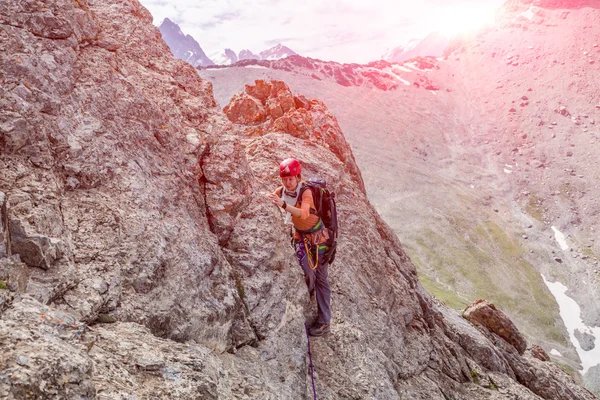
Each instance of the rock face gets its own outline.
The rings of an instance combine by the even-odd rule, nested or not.
[[[151,22],[151,16],[139,3],[61,2],[49,9],[26,0],[1,4],[2,88],[0,103],[0,145],[2,150],[0,188],[4,195],[3,220],[7,222],[10,254],[16,254],[32,271],[26,290],[41,302],[68,305],[77,319],[91,324],[102,314],[111,314],[121,320],[142,322],[156,334],[183,341],[206,334],[218,349],[231,347],[231,335],[203,329],[209,319],[213,326],[230,324],[228,314],[239,314],[241,301],[229,283],[230,271],[207,223],[204,195],[197,181],[202,175],[199,159],[207,147],[206,130],[216,130],[219,124],[204,125],[215,110],[210,85],[198,79],[193,67],[173,58]],[[150,37],[152,45],[144,44]],[[202,276],[215,277],[205,281]]]
[[[491,333],[503,339],[517,350],[519,354],[523,354],[527,347],[526,341],[517,328],[507,316],[499,310],[491,303],[485,300],[480,299],[470,305],[464,310],[463,315],[465,318],[474,324],[488,330]]]
[[[0,190],[4,195],[2,213],[5,256],[0,257],[0,397],[19,399],[167,398],[178,399],[300,399],[311,395],[303,322],[312,309],[280,212],[263,196],[278,185],[277,164],[288,155],[301,156],[307,176],[325,177],[336,193],[342,229],[337,258],[330,271],[333,294],[333,332],[311,342],[319,398],[434,399],[460,398],[477,399],[594,399],[558,367],[518,353],[512,345],[480,332],[454,312],[434,301],[418,282],[416,271],[396,237],[368,202],[354,158],[333,116],[321,102],[292,95],[282,82],[263,82],[245,91],[266,111],[262,124],[232,123],[216,108],[209,83],[199,78],[193,68],[170,55],[147,11],[136,1],[58,0],[49,5],[31,0],[0,2]]]

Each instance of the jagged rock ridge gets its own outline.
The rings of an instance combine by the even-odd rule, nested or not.
[[[190,65],[172,58],[146,10],[137,1],[58,1],[49,6],[27,0],[0,3],[2,85],[0,90],[0,187],[4,200],[1,215],[6,256],[0,260],[0,278],[9,290],[0,287],[0,375],[0,395],[11,398],[112,398],[134,397],[231,399],[235,398],[298,399],[309,393],[303,324],[308,298],[279,213],[262,195],[279,183],[274,173],[281,157],[294,154],[304,162],[306,174],[326,177],[338,195],[342,233],[338,258],[331,271],[334,296],[334,325],[330,336],[312,342],[320,398],[435,399],[456,398],[593,399],[556,366],[519,353],[516,348],[484,327],[479,331],[453,312],[433,301],[418,282],[415,269],[394,234],[368,203],[359,171],[352,167],[353,157],[335,119],[319,101],[295,97],[280,83],[261,83],[245,91],[270,112],[263,122],[247,124],[248,118],[234,113],[233,124],[216,108],[209,83],[199,78]]]

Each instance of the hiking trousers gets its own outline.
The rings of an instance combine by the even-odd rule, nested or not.
[[[315,291],[318,308],[318,314],[317,319],[315,322],[319,324],[329,324],[331,317],[331,309],[330,305],[331,301],[331,291],[328,279],[328,264],[319,264],[315,270],[312,270],[309,265],[308,255],[306,253],[304,243],[298,240],[295,244],[295,248],[299,264],[303,270],[305,276],[305,280],[309,294]]]

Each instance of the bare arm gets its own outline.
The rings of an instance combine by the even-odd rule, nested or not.
[[[303,193],[301,206],[300,208],[289,205],[289,204],[285,206],[285,211],[290,213],[294,216],[304,219],[308,218],[310,214],[310,205],[312,201],[312,194],[310,190],[305,190]],[[267,196],[272,202],[274,204],[279,207],[283,207],[284,203],[283,199],[278,196],[277,193],[272,193]]]

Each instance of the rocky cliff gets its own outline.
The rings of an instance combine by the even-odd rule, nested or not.
[[[356,163],[335,119],[322,102],[295,95],[281,82],[257,82],[230,104],[226,117],[216,106],[210,84],[199,77],[191,66],[172,57],[147,11],[135,0],[58,0],[50,4],[29,0],[0,2],[0,240],[0,349],[0,399],[77,399],[164,398],[175,399],[298,399],[311,397],[303,322],[311,306],[279,212],[262,196],[277,186],[277,161],[291,154],[302,159],[307,175],[326,177],[337,194],[342,229],[336,262],[332,268],[333,310],[332,333],[312,342],[319,399],[347,399],[594,399],[556,366],[533,357],[516,335],[502,335],[508,323],[499,311],[484,303],[468,314],[473,324],[431,299],[419,283],[414,267],[394,234],[368,202]]]

